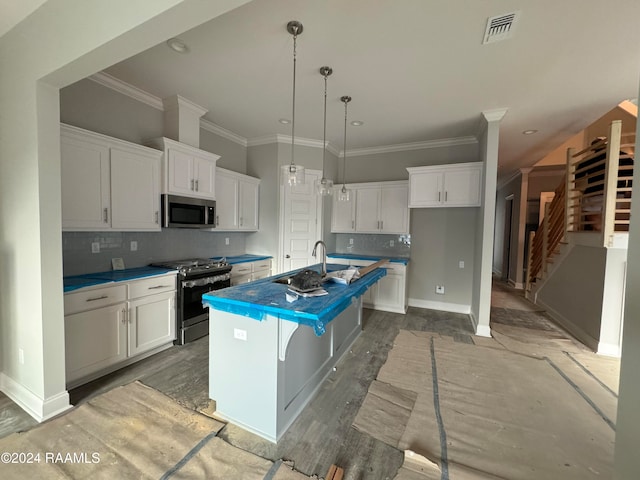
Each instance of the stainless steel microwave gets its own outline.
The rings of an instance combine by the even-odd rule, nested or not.
[[[187,197],[166,194],[162,194],[162,205],[163,227],[182,228],[215,228],[215,214],[216,201],[212,200]]]

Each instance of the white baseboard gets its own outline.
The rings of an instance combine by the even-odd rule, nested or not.
[[[508,284],[515,288],[516,289],[524,289],[524,284],[520,282],[516,282],[510,279],[508,279]]]
[[[585,345],[594,351],[598,351],[598,341],[586,332],[580,327],[568,319],[544,302],[538,298],[536,304],[544,308],[548,314],[568,332]]]
[[[470,305],[458,304],[451,303],[426,300],[421,299],[409,298],[408,302],[409,306],[421,308],[445,311],[454,313],[471,314],[471,309]]]
[[[490,338],[492,337],[491,333],[491,329],[490,326],[486,325],[476,325],[476,333],[475,331],[476,336],[486,337]]]
[[[42,399],[4,373],[0,373],[0,390],[10,398],[37,421],[41,422],[54,417],[73,407],[69,403],[69,396],[66,390],[46,399]]]
[[[618,345],[600,342],[598,344],[597,354],[605,356],[620,358],[621,356],[621,347]]]

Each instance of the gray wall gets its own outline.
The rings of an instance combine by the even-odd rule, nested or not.
[[[471,305],[474,263],[474,247],[476,239],[476,228],[479,208],[419,208],[411,210],[411,248],[409,286],[409,298],[413,299],[465,305]],[[445,295],[434,293],[436,285],[445,285]],[[464,269],[459,269],[459,261],[464,261]]]
[[[503,278],[516,282],[518,271],[518,245],[521,240],[518,235],[520,222],[520,213],[521,191],[523,175],[519,174],[518,176],[499,189],[496,194],[496,217],[494,233],[493,265],[492,270]],[[507,273],[504,263],[504,253],[507,246],[505,241],[506,203],[506,197],[513,195],[510,241],[511,246],[510,253],[509,270]]]
[[[223,137],[201,128],[200,131],[200,149],[211,152],[221,156],[217,163],[218,167],[228,169],[239,173],[246,174],[247,154],[247,147]]]
[[[606,259],[606,249],[601,247],[591,247],[576,245],[553,274],[549,278],[537,295],[537,302],[546,308],[552,309],[573,325],[589,336],[592,341],[590,346],[597,348],[597,344],[600,334]]]

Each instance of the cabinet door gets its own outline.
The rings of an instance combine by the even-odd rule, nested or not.
[[[355,231],[355,192],[351,192],[350,196],[348,201],[339,201],[338,198],[339,189],[335,188],[332,203],[331,232],[334,233],[349,233]]]
[[[167,154],[168,158],[168,186],[168,193],[183,195],[192,195],[195,189],[194,168],[193,157],[178,150],[169,149]]]
[[[355,190],[356,194],[356,231],[360,233],[379,233],[380,227],[379,211],[380,205],[380,197],[381,191],[378,186],[373,188],[359,188]]]
[[[406,186],[381,186],[380,209],[380,233],[392,233],[403,234],[408,233],[409,229],[408,189]]]
[[[111,148],[111,192],[112,218],[111,225],[113,229],[142,231],[147,230],[160,231],[159,215],[160,201],[159,159],[133,152]]]
[[[250,231],[257,231],[259,223],[259,184],[240,179],[239,182],[239,226],[241,230]]]
[[[404,275],[396,275],[388,273],[385,277],[381,278],[377,284],[377,293],[374,302],[374,308],[383,310],[388,309],[394,311],[404,311]]]
[[[454,170],[445,172],[444,177],[444,202],[446,206],[480,206],[480,168],[472,168],[474,169]]]
[[[215,179],[217,196],[216,205],[216,228],[223,230],[234,230],[238,229],[239,207],[238,203],[239,191],[238,193],[239,184],[237,179],[224,173],[218,172]]]
[[[129,302],[129,327],[128,336],[129,342],[128,355],[132,356],[140,354],[160,346],[173,342],[176,337],[175,302],[175,291],[143,297]]]
[[[409,205],[412,207],[434,207],[441,206],[444,200],[442,191],[443,187],[443,175],[441,171],[433,171],[435,172],[410,173],[410,183],[409,188],[410,194]]]
[[[61,170],[62,224],[63,230],[106,230],[110,229],[111,214],[110,207],[109,149],[105,146],[61,136]]]
[[[196,196],[216,200],[215,186],[216,166],[216,162],[204,158],[194,157],[194,191]]]
[[[126,302],[114,305],[65,316],[65,341],[66,379],[67,383],[71,382],[124,360],[127,354]]]

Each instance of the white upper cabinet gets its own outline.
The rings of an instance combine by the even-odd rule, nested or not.
[[[162,170],[162,193],[175,194],[184,196],[216,200],[215,184],[216,168],[216,162],[221,156],[163,137],[151,140],[147,144],[164,152]]]
[[[474,162],[457,164],[407,168],[409,175],[409,208],[448,207],[459,207],[480,206],[480,201],[482,170],[482,162]]]
[[[217,167],[215,176],[216,204],[216,230],[225,230],[254,231],[258,230],[259,202],[259,179]]]
[[[100,231],[109,230],[132,231],[159,231],[160,195],[160,162],[161,152],[145,147],[66,125],[61,125],[62,229],[68,231]]]
[[[348,233],[355,232],[356,225],[355,224],[355,192],[351,191],[349,197],[349,201],[342,201],[338,200],[339,193],[342,186],[334,186],[332,204],[331,233]]]
[[[332,233],[368,233],[391,234],[407,234],[409,230],[408,185],[407,181],[393,181],[391,182],[377,182],[346,185],[351,192],[350,202],[341,202],[337,200],[337,195],[334,196],[332,214]]]

